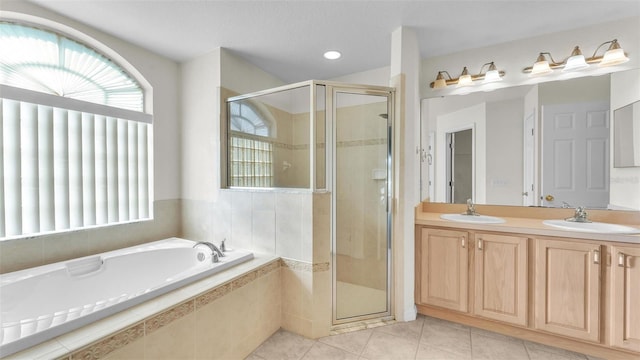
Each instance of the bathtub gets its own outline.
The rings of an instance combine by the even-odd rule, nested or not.
[[[253,258],[253,253],[238,249],[226,252],[217,264],[212,262],[210,249],[204,245],[193,248],[195,242],[177,238],[172,238],[104,253],[0,275],[0,357],[20,351],[145,301]]]

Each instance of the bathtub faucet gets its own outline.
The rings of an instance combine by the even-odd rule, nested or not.
[[[198,242],[192,247],[194,248],[200,245],[208,246],[210,250],[211,248],[212,254],[212,260],[213,262],[217,262],[219,261],[219,257],[224,257],[225,255],[217,246],[212,243],[208,242]]]

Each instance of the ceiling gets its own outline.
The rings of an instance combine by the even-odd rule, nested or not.
[[[567,1],[529,0],[422,1],[302,0],[275,1],[155,0],[30,0],[41,6],[179,62],[185,61],[210,52],[219,47],[224,47],[287,83],[313,79],[329,79],[352,73],[388,66],[390,62],[391,33],[400,26],[411,27],[416,33],[422,58],[426,58],[595,24],[632,16],[640,16],[640,0],[611,1],[607,0],[593,1],[571,0]],[[335,61],[326,60],[321,56],[328,48],[342,51],[343,57]]]

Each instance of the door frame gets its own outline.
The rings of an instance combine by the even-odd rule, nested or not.
[[[371,319],[392,317],[393,301],[393,259],[392,255],[393,213],[392,200],[394,196],[393,190],[394,186],[393,138],[394,134],[395,92],[393,88],[382,89],[378,87],[355,86],[344,84],[326,84],[327,114],[327,132],[328,136],[326,141],[327,159],[331,159],[327,164],[327,172],[330,177],[327,189],[331,190],[331,256],[332,264],[331,268],[332,274],[332,326],[359,321]],[[386,310],[382,312],[337,319],[337,225],[337,194],[336,190],[337,178],[337,167],[336,150],[337,128],[336,124],[337,114],[336,100],[339,93],[387,97],[387,166],[386,173],[387,177],[386,190],[386,209],[387,265]]]

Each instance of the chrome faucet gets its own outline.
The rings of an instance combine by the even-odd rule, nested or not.
[[[467,215],[478,216],[479,214],[477,213],[475,209],[475,205],[472,201],[471,199],[467,199],[467,209],[465,215]]]
[[[585,208],[583,207],[577,207],[575,210],[574,216],[569,218],[564,219],[567,221],[583,223],[589,223],[592,221],[588,220],[587,215],[588,215]]]
[[[194,248],[200,245],[203,245],[208,247],[212,252],[212,260],[214,263],[219,262],[219,258],[225,256],[225,255],[217,246],[212,243],[208,242],[198,242],[192,247]]]

